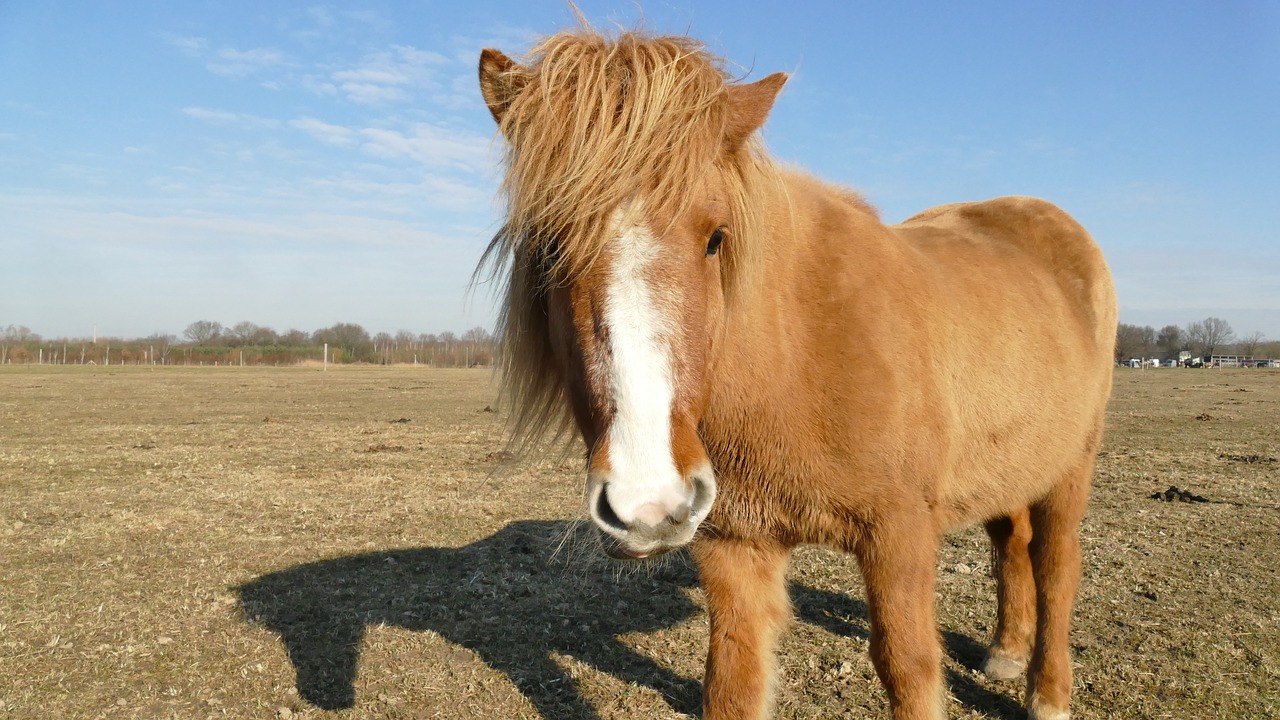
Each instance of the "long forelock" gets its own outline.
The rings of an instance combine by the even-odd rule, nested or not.
[[[503,192],[507,218],[484,255],[496,275],[508,268],[498,328],[502,346],[504,396],[511,402],[513,441],[522,444],[535,442],[551,430],[563,435],[570,423],[561,375],[551,356],[544,297],[550,283],[566,282],[590,269],[609,238],[606,231],[611,213],[630,198],[643,195],[648,206],[669,209],[672,217],[679,216],[693,187],[715,168],[725,177],[731,230],[722,261],[727,284],[741,286],[760,239],[761,214],[752,201],[752,182],[773,168],[754,139],[736,153],[726,153],[723,146],[728,107],[724,97],[730,80],[722,62],[696,41],[685,37],[653,37],[630,32],[611,38],[589,28],[550,36],[536,46],[525,61],[511,68],[521,89],[503,114],[500,129],[505,141]]]

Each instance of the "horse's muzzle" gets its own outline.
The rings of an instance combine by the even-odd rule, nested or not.
[[[593,473],[589,476],[588,503],[591,519],[601,533],[605,553],[616,559],[634,560],[654,557],[687,544],[692,540],[698,527],[708,514],[716,496],[716,484],[709,466],[705,466],[689,476],[682,494],[665,493],[650,502],[645,502],[627,513],[629,520],[624,520],[610,502],[609,484],[617,480]]]

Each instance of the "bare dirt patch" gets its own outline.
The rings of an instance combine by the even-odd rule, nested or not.
[[[487,371],[413,369],[90,368],[5,366],[0,375],[0,717],[662,718],[697,714],[707,627],[695,575],[684,558],[629,569],[600,559],[587,532],[577,528],[582,483],[576,454],[512,466],[501,445],[501,415]],[[1280,462],[1280,373],[1262,370],[1118,370],[1109,430],[1084,531],[1085,565],[1075,632],[1076,718],[1280,718]],[[821,548],[798,550],[790,573],[797,619],[782,646],[779,718],[887,717],[883,695],[868,659],[866,609],[853,559]],[[945,538],[939,560],[938,622],[948,649],[951,718],[1020,718],[1021,686],[991,683],[975,671],[993,621],[989,555],[984,535],[974,530]],[[1212,502],[1154,502],[1150,496],[1172,486]]]

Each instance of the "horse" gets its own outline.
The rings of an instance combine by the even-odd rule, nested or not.
[[[498,279],[502,395],[510,404],[511,442],[522,448],[577,431],[586,448],[585,509],[611,557],[636,561],[687,546],[696,564],[711,624],[702,701],[707,720],[767,717],[773,704],[776,641],[792,615],[785,581],[789,552],[803,543],[854,553],[864,580],[871,629],[870,654],[895,720],[942,719],[947,705],[933,604],[939,538],[948,530],[983,522],[994,546],[998,622],[982,668],[993,679],[1026,678],[1025,705],[1035,720],[1067,719],[1072,681],[1068,636],[1080,571],[1079,535],[1110,391],[1117,313],[1114,289],[1102,253],[1082,225],[1048,201],[1017,196],[939,206],[891,226],[859,195],[773,161],[759,133],[788,76],[779,72],[747,84],[695,39],[636,31],[601,32],[583,25],[545,37],[520,60],[486,48],[479,59],[479,87],[501,137],[504,218],[479,263]]]

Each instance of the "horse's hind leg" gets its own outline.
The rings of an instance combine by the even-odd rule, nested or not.
[[[1031,507],[1032,537],[1029,547],[1036,587],[1037,625],[1035,646],[1028,675],[1026,702],[1031,720],[1066,720],[1069,716],[1069,704],[1072,682],[1069,636],[1072,608],[1080,577],[1081,559],[1079,537],[1079,526],[1084,513],[1093,467],[1094,453],[1090,452],[1079,466],[1068,473],[1049,495]]]
[[[766,717],[770,711],[776,667],[774,649],[779,633],[792,615],[784,578],[790,551],[779,545],[704,538],[696,542],[693,549],[710,616],[710,642],[704,682],[704,720],[752,720]]]
[[[870,655],[878,675],[886,688],[894,720],[942,720],[945,715],[945,698],[941,668],[941,646],[934,616],[934,588],[936,579],[937,536],[928,517],[891,518],[866,532],[855,547],[866,588],[871,629]]]
[[[982,670],[992,680],[1013,680],[1025,674],[1031,654],[1036,626],[1036,605],[1035,586],[1028,546],[1033,534],[1029,510],[1024,507],[1006,517],[994,519],[986,523],[986,529],[992,543],[994,560],[993,574],[997,582],[997,619],[994,637],[988,649]]]

